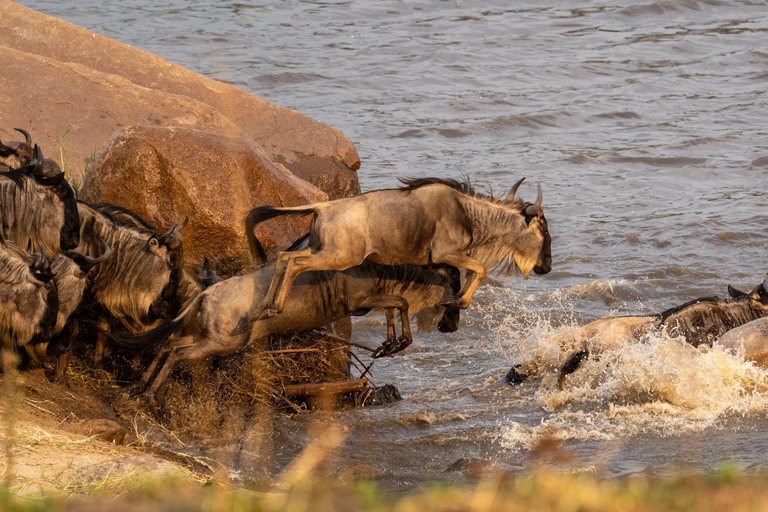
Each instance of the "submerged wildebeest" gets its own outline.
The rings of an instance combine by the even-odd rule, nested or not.
[[[5,349],[14,350],[30,345],[46,342],[51,336],[56,323],[59,306],[57,289],[48,259],[43,248],[38,254],[31,254],[27,251],[23,251],[11,241],[0,241],[0,336]]]
[[[132,332],[138,332],[153,326],[157,322],[175,316],[182,301],[177,295],[181,262],[176,259],[180,251],[176,244],[182,244],[176,225],[163,234],[159,234],[137,220],[129,222],[121,214],[117,216],[110,213],[111,207],[101,205],[97,207],[78,201],[78,211],[82,220],[79,253],[96,259],[102,254],[104,242],[112,249],[112,256],[92,271],[87,291],[90,301],[81,313],[71,319],[95,325],[102,330],[122,328]],[[106,341],[99,334],[94,355],[95,366],[101,366]],[[66,352],[59,366],[65,367],[70,352]]]
[[[656,315],[642,316],[607,317],[593,321],[579,329],[573,337],[580,347],[567,358],[559,373],[558,384],[562,390],[565,386],[565,377],[577,370],[585,359],[602,351],[620,344],[638,341],[647,334],[664,331],[671,336],[684,336],[687,342],[696,347],[702,344],[711,346],[714,341],[728,331],[751,321],[768,315],[768,279],[748,293],[741,292],[729,286],[730,300],[713,297],[699,298],[669,309]],[[519,384],[536,371],[536,364],[530,361],[512,367],[505,378],[508,383]]]
[[[149,394],[156,392],[170,373],[182,362],[214,356],[229,355],[255,342],[263,342],[269,335],[298,333],[320,328],[346,316],[366,314],[373,309],[398,308],[403,316],[403,336],[410,336],[408,314],[415,312],[420,328],[431,328],[441,317],[446,308],[440,304],[454,293],[453,277],[447,269],[432,269],[408,265],[387,266],[367,263],[342,271],[317,271],[304,273],[296,279],[293,292],[288,296],[283,314],[266,319],[248,313],[259,305],[267,291],[275,264],[262,267],[249,274],[233,277],[210,287],[193,300],[176,319],[161,325],[149,332],[116,338],[119,343],[134,349],[147,348],[161,344],[170,336],[178,333],[181,337],[171,338],[159,352],[141,380],[140,387],[146,387],[162,358],[167,354],[166,361],[148,389]]]
[[[278,256],[274,274],[262,310],[265,317],[281,312],[289,290],[296,275],[309,270],[343,270],[366,261],[379,264],[450,265],[467,271],[465,283],[459,295],[451,300],[460,308],[466,308],[488,269],[500,267],[507,272],[516,266],[527,279],[532,269],[539,274],[547,274],[551,268],[551,243],[546,220],[543,213],[541,187],[536,202],[532,204],[514,197],[522,179],[514,185],[504,200],[476,193],[468,182],[436,178],[401,179],[405,186],[401,188],[375,191],[356,196],[302,206],[281,208],[264,206],[251,210],[246,218],[246,231],[253,255],[264,255],[253,233],[256,224],[278,216],[313,214],[308,248],[294,252],[281,252]]]
[[[23,134],[25,138],[25,142],[8,142],[4,143],[0,140],[0,171],[6,171],[10,168],[17,169],[28,165],[32,161],[34,148],[33,149],[31,137],[27,131],[16,127],[15,130]]]
[[[79,242],[80,221],[74,192],[56,163],[52,160],[44,159],[39,147],[35,146],[34,158],[28,166],[0,173],[0,236],[23,247],[31,242],[33,247],[44,247],[47,255],[53,259],[62,250],[75,249]]]

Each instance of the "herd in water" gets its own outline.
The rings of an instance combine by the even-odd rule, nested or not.
[[[207,260],[197,276],[184,267],[182,234],[187,218],[163,232],[130,210],[116,205],[88,203],[78,200],[57,163],[45,158],[26,131],[18,129],[25,141],[0,143],[0,330],[4,353],[17,352],[32,363],[55,357],[54,379],[63,380],[73,349],[87,342],[93,365],[100,366],[109,343],[140,353],[153,352],[154,358],[135,387],[152,396],[177,366],[185,361],[231,354],[253,344],[263,346],[270,335],[303,332],[331,325],[348,326],[349,317],[384,310],[388,335],[372,356],[391,356],[413,343],[409,315],[416,316],[419,327],[451,332],[458,330],[460,311],[468,307],[479,284],[490,271],[546,274],[552,269],[551,240],[544,214],[541,185],[534,203],[518,197],[521,178],[503,198],[480,194],[466,181],[436,178],[402,179],[403,186],[299,207],[260,206],[250,211],[245,220],[245,231],[255,269],[224,280],[212,273]],[[682,337],[693,346],[710,346],[716,339],[760,364],[768,361],[760,319],[768,314],[768,279],[748,293],[729,288],[730,299],[701,298],[652,316],[606,317],[580,327],[559,371],[560,387],[584,360],[620,343],[637,342],[653,331]],[[313,215],[309,232],[269,264],[253,229],[257,224],[282,215]],[[509,384],[519,384],[538,370],[535,360],[515,364],[506,376]],[[396,313],[400,316],[399,336]]]

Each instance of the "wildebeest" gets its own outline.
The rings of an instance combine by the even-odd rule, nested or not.
[[[92,271],[88,292],[92,302],[82,316],[91,324],[95,323],[103,330],[119,327],[135,332],[147,329],[157,322],[175,316],[182,301],[177,297],[179,269],[183,262],[176,262],[173,256],[180,251],[176,245],[181,243],[176,225],[163,234],[159,234],[140,222],[141,218],[137,216],[131,221],[121,215],[128,215],[124,209],[112,210],[111,204],[94,206],[78,201],[78,211],[82,220],[79,253],[92,258],[100,258],[104,242],[112,249],[112,256]],[[98,336],[94,359],[95,365],[100,366],[104,351],[105,341],[102,336]],[[62,361],[66,361],[69,355],[63,354]]]
[[[748,293],[741,292],[729,286],[730,300],[713,297],[699,298],[651,316],[639,316],[607,317],[593,321],[579,329],[573,337],[581,347],[569,356],[559,372],[559,386],[564,389],[566,376],[577,370],[585,359],[602,351],[619,344],[638,341],[646,334],[664,331],[671,336],[684,336],[687,342],[696,347],[702,344],[711,345],[718,338],[730,330],[754,320],[768,315],[768,279]],[[513,366],[506,376],[507,383],[518,384],[524,381],[535,369],[535,364],[529,362]]]
[[[745,360],[754,362],[758,366],[768,369],[768,318],[763,317],[750,322],[727,332],[716,341],[717,345],[743,355]]]
[[[76,335],[79,327],[78,314],[88,302],[88,292],[92,279],[92,269],[110,258],[112,253],[111,249],[108,244],[104,242],[103,253],[96,258],[84,255],[74,251],[66,251],[62,253],[52,262],[51,267],[58,292],[59,302],[59,309],[56,323],[53,329],[50,342],[40,345],[36,351],[30,353],[34,359],[41,359],[43,355],[60,356],[69,353],[72,337]],[[60,358],[56,365],[54,380],[62,380],[66,369],[67,358]]]
[[[308,248],[294,252],[281,252],[278,256],[274,273],[263,308],[265,317],[281,312],[292,283],[296,276],[308,270],[343,270],[366,261],[382,264],[449,265],[467,270],[465,283],[459,295],[452,300],[460,308],[466,308],[488,269],[500,267],[507,272],[516,266],[526,278],[532,270],[539,274],[547,274],[551,268],[551,241],[543,211],[541,186],[536,202],[532,204],[515,197],[520,181],[513,186],[505,200],[476,193],[468,182],[436,178],[402,179],[403,188],[374,191],[356,196],[302,206],[282,208],[263,206],[251,210],[246,218],[246,232],[254,258],[264,253],[253,233],[256,224],[278,216],[313,214]]]
[[[43,248],[37,255],[22,251],[15,243],[7,241],[0,241],[0,336],[5,347],[11,350],[16,350],[25,346],[46,342],[51,336],[56,323],[59,306],[57,289],[48,259]]]
[[[14,129],[23,134],[25,138],[25,142],[8,142],[4,143],[0,140],[0,171],[5,171],[10,168],[17,169],[29,165],[33,157],[33,152],[32,139],[28,132],[19,128]]]
[[[58,255],[59,251],[75,249],[79,242],[80,221],[74,192],[56,163],[52,160],[44,159],[39,147],[35,146],[34,158],[28,166],[0,173],[0,236],[23,247],[30,241],[34,247],[43,246],[48,256],[52,258]]]
[[[258,319],[258,315],[249,315],[249,311],[258,306],[266,293],[274,268],[273,264],[262,267],[249,274],[233,277],[210,287],[193,300],[176,319],[161,325],[149,332],[117,338],[120,344],[136,349],[159,345],[173,334],[181,333],[180,337],[170,339],[156,357],[142,379],[140,387],[146,386],[163,356],[169,354],[166,361],[148,389],[149,394],[156,392],[173,369],[185,361],[214,356],[224,356],[240,350],[252,343],[264,341],[269,335],[305,332],[325,326],[336,320],[352,315],[367,314],[371,309],[399,308],[402,315],[404,336],[409,336],[408,315],[415,312],[420,328],[431,328],[446,309],[440,304],[454,293],[453,278],[446,269],[432,269],[408,265],[386,266],[367,263],[342,271],[321,271],[307,272],[298,277],[282,314],[268,319]]]

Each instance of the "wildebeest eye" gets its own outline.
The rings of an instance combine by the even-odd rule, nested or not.
[[[52,289],[53,285],[53,281],[48,281],[44,286],[47,291],[49,291]]]
[[[158,247],[159,245],[159,243],[158,239],[153,236],[148,241],[148,246],[153,249]]]

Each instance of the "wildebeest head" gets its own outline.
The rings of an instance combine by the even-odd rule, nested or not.
[[[747,299],[749,302],[750,307],[760,313],[760,316],[764,316],[768,315],[768,279],[765,279],[762,283],[752,290],[748,295]]]
[[[527,227],[526,233],[521,238],[523,239],[522,244],[525,249],[523,252],[527,255],[534,254],[538,255],[532,269],[537,274],[548,274],[551,270],[552,259],[551,256],[551,238],[548,228],[547,222],[543,212],[542,205],[543,196],[541,186],[539,183],[537,198],[534,203],[527,203],[522,213],[524,214]],[[507,201],[514,201],[517,190],[525,178],[521,178],[512,188],[507,197]]]
[[[102,241],[104,249],[102,254],[96,258],[73,251],[65,251],[55,259],[52,265],[58,290],[60,303],[58,320],[56,326],[55,333],[60,332],[69,318],[80,305],[87,288],[91,284],[94,274],[93,270],[95,266],[105,262],[112,256],[112,250],[106,242]]]
[[[51,336],[58,312],[58,294],[49,261],[43,248],[36,255],[22,250],[12,242],[0,242],[0,286],[4,291],[0,296],[0,336],[9,348],[47,341]]]
[[[33,150],[32,141],[30,135],[24,129],[15,128],[15,130],[25,135],[25,142],[8,142],[4,143],[0,140],[0,164],[4,165],[9,168],[17,169],[28,165],[31,161],[33,157]]]
[[[70,250],[76,248],[79,242],[80,221],[74,192],[55,161],[43,158],[41,149],[36,145],[29,165],[1,174],[15,183],[17,189],[6,194],[3,201],[6,209],[12,208],[13,220],[15,227],[13,233],[6,233],[9,239],[19,241],[31,239],[45,247],[53,258],[61,250]]]

